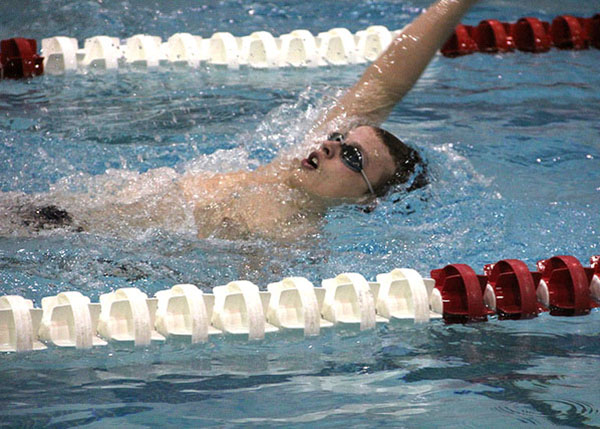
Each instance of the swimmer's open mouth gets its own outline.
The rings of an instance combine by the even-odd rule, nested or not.
[[[306,158],[302,161],[302,165],[306,168],[308,169],[315,170],[318,168],[319,164],[319,160],[318,155],[316,151],[314,151]]]

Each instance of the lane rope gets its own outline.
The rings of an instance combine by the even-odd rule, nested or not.
[[[0,41],[0,78],[17,78],[37,76],[43,74],[84,73],[89,70],[152,70],[160,67],[179,68],[199,68],[203,63],[235,69],[242,67],[269,69],[289,67],[302,67],[306,68],[366,63],[374,60],[397,37],[402,35],[404,29],[388,30],[385,26],[374,25],[353,34],[348,29],[339,27],[314,35],[309,30],[299,29],[277,37],[266,31],[259,31],[238,38],[227,32],[218,32],[207,38],[187,33],[176,33],[164,41],[158,36],[138,34],[123,40],[105,35],[96,36],[86,39],[80,48],[77,39],[63,36],[46,38],[41,41],[41,54],[37,52],[37,40],[18,37]],[[580,50],[592,47],[600,49],[600,13],[588,18],[565,15],[558,16],[550,23],[531,17],[525,17],[511,23],[491,19],[483,20],[476,26],[459,24],[440,51],[445,57],[456,57],[477,52],[490,53],[502,53],[516,50],[535,53],[548,52],[551,48]]]
[[[546,311],[553,316],[584,316],[600,305],[600,256],[592,256],[589,267],[584,267],[574,256],[562,255],[539,261],[535,271],[530,271],[523,261],[508,259],[484,266],[482,275],[466,264],[452,264],[430,271],[431,278],[424,278],[413,269],[395,269],[390,272],[377,275],[375,282],[369,282],[359,273],[343,273],[331,279],[323,279],[319,288],[303,277],[290,277],[269,285],[263,290],[250,281],[232,281],[226,285],[213,287],[212,293],[204,293],[194,285],[175,285],[171,289],[160,291],[150,298],[137,288],[123,288],[101,295],[98,304],[76,291],[64,292],[42,299],[42,309],[35,308],[32,301],[16,295],[0,296],[0,352],[21,352],[45,349],[49,346],[83,349],[105,345],[109,342],[143,346],[173,338],[178,338],[193,343],[207,342],[213,335],[240,335],[250,340],[259,340],[271,333],[282,331],[298,331],[310,338],[335,325],[345,325],[361,330],[369,330],[393,320],[409,319],[417,323],[426,323],[433,319],[442,319],[447,323],[470,323],[487,321],[490,316],[503,320],[531,319]]]

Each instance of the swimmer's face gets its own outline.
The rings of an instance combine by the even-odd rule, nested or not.
[[[338,135],[333,135],[328,139],[322,142],[318,149],[310,153],[308,157],[300,161],[300,166],[295,172],[293,179],[294,185],[315,196],[336,199],[345,199],[358,200],[371,195],[368,182],[375,188],[392,176],[395,170],[395,164],[387,148],[375,133],[370,126],[362,126],[354,129],[345,134],[342,142]],[[364,177],[357,167],[357,158],[361,158]]]

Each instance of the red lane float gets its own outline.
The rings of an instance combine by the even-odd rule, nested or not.
[[[496,312],[501,319],[523,319],[535,317],[544,309],[538,304],[536,294],[536,286],[541,278],[541,274],[536,272],[532,273],[524,262],[514,259],[508,259],[484,266],[484,271],[488,279],[488,284],[484,298],[487,305]]]
[[[490,19],[481,21],[478,26],[473,29],[472,36],[477,45],[479,51],[492,53],[499,52],[507,52],[514,49],[513,37],[507,32],[507,28],[510,32],[510,24],[506,24],[506,26],[498,20]]]
[[[471,36],[471,34],[473,27],[460,24],[456,27],[452,36],[444,44],[441,49],[442,54],[449,57],[453,57],[471,54],[478,50],[478,46]]]
[[[588,39],[584,28],[582,27],[581,22],[578,18],[569,15],[557,16],[553,21],[550,28],[550,32],[554,46],[560,49],[574,49],[579,50],[588,48],[589,39]]]
[[[487,283],[487,276],[477,275],[473,269],[469,266],[464,264],[452,264],[440,269],[432,270],[431,275],[435,282],[435,288],[441,296],[442,310],[443,317],[446,322],[455,323],[486,321],[488,315],[493,314],[493,312],[485,307],[483,300],[483,292]]]
[[[554,316],[575,316],[588,314],[592,308],[600,306],[595,301],[600,302],[600,255],[591,257],[591,267],[584,267],[574,256],[555,256],[537,263],[538,271],[531,272],[523,261],[512,259],[506,259],[484,267],[484,275],[477,275],[472,268],[464,264],[452,264],[440,269],[431,270],[431,276],[436,282],[430,297],[430,305],[433,311],[440,313],[447,323],[461,323],[486,321],[488,315],[496,313],[499,319],[524,319],[536,317],[540,312],[547,311]]]
[[[522,51],[538,53],[539,52],[547,52],[551,46],[551,39],[548,32],[549,24],[543,22],[536,18],[526,17],[518,20],[514,27],[512,32],[515,42],[516,48]]]
[[[25,78],[43,74],[43,58],[37,54],[37,43],[35,39],[15,38],[0,41],[0,78]]]
[[[581,315],[588,314],[592,308],[598,306],[591,300],[590,286],[594,272],[594,268],[584,268],[574,256],[556,256],[536,263],[541,274],[541,279],[537,287],[537,297],[542,304],[549,308],[552,315]]]
[[[512,51],[516,49],[527,52],[547,52],[551,46],[561,49],[586,49],[591,45],[600,49],[600,13],[590,18],[575,17],[570,15],[564,15],[556,17],[551,24],[532,17],[525,17],[520,19],[515,23],[504,23],[493,19],[481,21],[476,27],[460,24],[456,27],[454,32],[442,47],[441,52],[444,56],[453,57],[470,54],[477,51],[491,53]]]

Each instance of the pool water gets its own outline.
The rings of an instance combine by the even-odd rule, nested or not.
[[[384,125],[420,151],[429,164],[430,185],[407,195],[399,192],[382,199],[371,214],[350,205],[330,209],[318,234],[281,243],[258,238],[233,240],[196,238],[192,231],[141,230],[136,236],[54,230],[30,236],[6,234],[0,238],[0,295],[17,294],[41,304],[41,297],[76,289],[92,299],[120,287],[135,286],[149,295],[178,283],[194,283],[205,291],[235,279],[248,279],[261,286],[291,275],[305,276],[315,284],[342,272],[359,272],[369,279],[397,267],[411,267],[424,275],[449,263],[467,263],[480,273],[484,264],[507,258],[523,259],[532,270],[537,260],[561,254],[577,256],[586,266],[591,255],[600,254],[600,73],[600,49],[575,52],[554,50],[544,54],[473,55],[454,59],[437,56],[411,93],[398,105]],[[337,328],[310,339],[279,333],[257,343],[226,337],[196,346],[172,342],[139,350],[111,345],[88,351],[57,350],[0,356],[0,426],[15,427],[202,427],[341,427],[600,427],[599,364],[600,354],[600,311],[587,316],[568,318],[543,315],[531,321],[497,321],[466,325],[391,323],[366,332]],[[297,146],[311,118],[360,73],[362,66],[326,67],[316,69],[236,70],[204,66],[196,70],[160,70],[149,72],[95,72],[0,82],[0,190],[4,192],[88,192],[160,166],[181,172],[252,169]],[[263,29],[277,35],[302,27],[316,33],[341,25],[354,32],[376,23],[400,29],[428,5],[426,1],[296,2],[86,1],[39,1],[0,4],[0,38],[68,35],[80,41],[100,33],[123,38],[142,32],[167,38],[182,30],[207,37],[219,30],[241,36]],[[483,0],[463,21],[470,24],[489,17],[513,22],[525,15],[548,20],[563,13],[589,17],[600,11],[600,3],[570,0],[512,4],[497,0]]]

